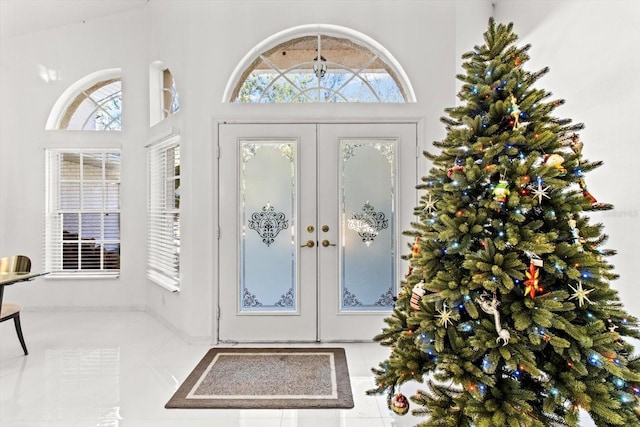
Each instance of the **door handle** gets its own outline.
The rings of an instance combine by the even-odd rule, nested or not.
[[[300,246],[302,247],[306,247],[313,248],[315,246],[315,242],[313,240],[309,240],[304,244]]]
[[[331,243],[326,239],[322,241],[322,246],[325,247],[332,246],[336,246],[336,244],[335,243]]]

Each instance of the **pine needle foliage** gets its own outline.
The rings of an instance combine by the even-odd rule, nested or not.
[[[392,314],[375,340],[390,349],[390,355],[374,369],[377,385],[369,394],[387,393],[389,403],[404,382],[417,381],[425,387],[411,398],[414,415],[426,415],[422,427],[440,426],[491,427],[577,426],[579,407],[587,411],[598,426],[639,426],[640,362],[625,337],[639,338],[638,320],[626,312],[610,282],[618,278],[607,258],[616,252],[602,247],[606,240],[602,225],[591,222],[588,212],[613,208],[596,200],[588,191],[584,176],[603,163],[584,159],[578,133],[584,126],[553,114],[564,102],[534,85],[550,70],[526,71],[529,45],[519,47],[511,24],[498,24],[491,18],[483,42],[462,57],[465,73],[456,76],[462,83],[459,106],[446,109],[442,120],[448,132],[443,140],[433,143],[440,153],[423,153],[434,165],[418,186],[421,196],[412,229],[404,233],[416,239],[407,256],[411,263]]]

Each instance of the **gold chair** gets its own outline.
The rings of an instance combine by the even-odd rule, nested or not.
[[[25,355],[29,355],[27,349],[22,333],[20,319],[20,306],[16,304],[3,302],[4,286],[0,287],[0,323],[13,318],[17,335]],[[21,255],[17,255],[1,258],[0,259],[0,273],[29,273],[31,269],[31,261],[27,256]]]

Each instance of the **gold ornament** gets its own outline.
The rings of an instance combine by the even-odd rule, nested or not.
[[[565,160],[563,156],[559,154],[552,154],[544,157],[544,159],[543,163],[547,165],[555,168],[564,173],[566,173],[566,169],[562,166]]]

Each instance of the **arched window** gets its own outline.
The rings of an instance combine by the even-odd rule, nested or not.
[[[384,47],[365,35],[343,27],[319,24],[296,27],[274,35],[255,47],[238,65],[227,85],[223,101],[242,103],[297,103],[320,102],[385,102],[394,103],[415,102],[415,95],[408,79],[401,66]]]
[[[150,124],[152,126],[166,118],[175,114],[180,110],[179,96],[175,80],[170,70],[160,61],[155,61],[150,66],[149,86]]]
[[[120,216],[121,152],[119,148],[113,148],[122,136],[113,134],[106,138],[97,138],[97,133],[91,137],[66,133],[64,147],[46,147],[45,154],[46,188],[45,209],[45,268],[52,276],[73,277],[118,277],[120,269]],[[70,85],[57,100],[50,113],[46,125],[47,130],[70,130],[119,131],[122,127],[122,93],[120,68],[96,71]]]
[[[89,75],[73,84],[63,93],[54,106],[47,122],[46,129],[77,130],[95,130],[99,131],[116,130],[122,130],[122,93],[120,69],[104,70]]]

